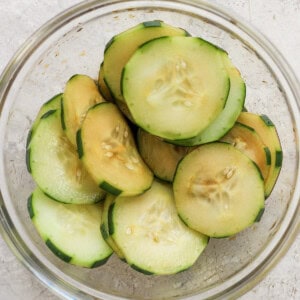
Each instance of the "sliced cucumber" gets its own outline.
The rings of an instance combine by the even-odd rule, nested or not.
[[[78,205],[64,204],[54,201],[48,197],[37,187],[28,200],[28,210],[33,223],[37,230],[52,252],[61,259],[69,263],[80,266],[91,268],[104,264],[112,253],[112,249],[108,246],[102,237],[99,229],[101,220],[102,208],[102,204]]]
[[[156,136],[150,134],[141,129],[138,130],[137,138],[138,146],[140,154],[146,163],[156,176],[161,179],[172,183],[178,162],[188,153],[194,149],[194,147],[188,147],[178,146],[168,143],[164,141],[160,138]]]
[[[272,121],[265,115],[259,115],[248,112],[242,112],[238,119],[239,122],[255,129],[270,151],[271,159],[271,164],[269,173],[265,183],[265,196],[268,197],[271,193],[274,187],[280,172],[282,164],[283,157],[282,150],[279,137],[277,133],[276,128]]]
[[[113,37],[107,44],[104,54],[104,79],[114,98],[120,101],[124,101],[121,90],[120,81],[123,68],[131,56],[138,47],[144,43],[152,39],[163,36],[170,36],[179,35],[184,36],[188,34],[185,30],[171,26],[161,21],[155,20],[153,21],[143,22]]]
[[[61,125],[61,113],[59,109],[49,111],[49,113],[44,114],[35,128],[28,145],[27,152],[27,159],[28,169],[39,187],[50,197],[60,202],[77,204],[92,203],[97,202],[103,198],[105,194],[97,185],[90,176],[79,159],[75,148],[66,136]]]
[[[228,97],[224,108],[215,120],[205,129],[198,135],[194,138],[185,140],[173,141],[169,142],[180,145],[191,146],[202,144],[218,140],[220,138],[226,134],[235,123],[240,113],[243,109],[245,100],[246,92],[246,86],[242,77],[240,73],[234,66],[226,53],[223,53],[223,58],[224,64],[228,73],[230,77],[230,89]]]
[[[256,163],[260,170],[265,181],[268,176],[270,168],[271,162],[271,156],[269,148],[264,144],[261,138],[252,127],[247,126],[238,122],[236,122],[234,126],[225,136],[221,138],[221,141],[227,142],[231,144],[236,148],[241,151],[245,154]]]
[[[48,113],[54,110],[60,109],[61,105],[61,102],[63,94],[61,93],[56,95],[42,105],[28,133],[27,139],[26,148],[28,148],[29,143],[32,137],[32,134],[35,128],[39,122],[41,117],[46,113]],[[30,167],[28,162],[27,164],[27,168],[30,173]]]
[[[105,100],[112,102],[114,101],[113,97],[108,87],[105,82],[104,78],[104,74],[103,61],[100,66],[98,77],[98,86],[101,94]]]
[[[113,239],[110,235],[109,229],[108,218],[110,205],[114,203],[115,196],[113,196],[108,194],[105,199],[103,207],[102,217],[101,221],[101,225],[100,230],[101,228],[101,233],[103,237],[107,243],[113,250],[117,255],[119,258],[124,260],[124,255]]]
[[[208,241],[207,237],[187,227],[179,218],[175,207],[172,189],[169,185],[154,181],[152,187],[142,195],[131,197],[116,197],[115,201],[111,206],[109,216],[109,224],[113,239],[124,254],[126,260],[133,268],[146,274],[173,274],[184,270],[192,266],[206,246]]]
[[[229,92],[230,81],[222,60],[223,50],[199,38],[189,37],[162,37],[150,41],[144,44],[133,54],[124,68],[122,83],[123,95],[135,122],[147,132],[169,140],[184,139],[195,137],[213,121],[223,109]]]
[[[80,157],[90,174],[101,188],[114,195],[133,195],[142,193],[150,187],[153,179],[153,174],[145,164],[137,151],[131,131],[124,118],[116,106],[112,103],[107,102],[96,105],[89,110],[77,136],[77,144]]]
[[[190,227],[211,237],[227,237],[235,234],[246,228],[256,221],[258,215],[264,207],[264,183],[260,172],[256,164],[243,153],[227,143],[216,142],[214,143],[206,144],[199,147],[190,153],[179,163],[173,184],[175,200],[178,212],[183,221]]]
[[[83,120],[88,109],[95,104],[105,101],[99,92],[97,86],[92,78],[86,75],[76,74],[69,79],[65,87],[63,99],[62,104],[62,121],[65,132],[67,136],[73,145],[76,146],[76,134]]]

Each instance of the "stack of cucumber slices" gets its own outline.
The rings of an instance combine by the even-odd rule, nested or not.
[[[185,30],[155,20],[142,23],[113,37],[106,45],[97,83],[90,76],[78,74],[71,77],[67,82],[63,93],[56,95],[42,106],[28,135],[26,154],[27,167],[37,186],[28,199],[28,209],[30,217],[37,230],[51,251],[65,261],[75,265],[91,268],[102,265],[114,253],[134,269],[145,274],[165,275],[180,272],[192,266],[206,247],[210,238],[220,238],[234,235],[259,221],[264,211],[264,200],[270,195],[280,172],[282,161],[282,150],[275,126],[267,116],[244,111],[246,88],[243,78],[225,51],[217,46],[199,37],[192,37]]]

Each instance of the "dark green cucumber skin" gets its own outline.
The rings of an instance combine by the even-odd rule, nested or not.
[[[64,117],[64,107],[63,102],[64,100],[62,96],[61,103],[61,125],[63,130],[66,130],[66,127]]]
[[[84,154],[82,141],[81,136],[81,129],[79,129],[76,134],[76,138],[77,150],[79,159],[81,159],[82,158]]]
[[[158,20],[154,20],[152,21],[147,21],[142,23],[145,28],[150,27],[161,27],[162,25],[162,21]]]
[[[33,219],[35,215],[32,203],[33,194],[32,194],[28,197],[27,202],[27,208],[30,218]]]
[[[101,260],[99,260],[93,263],[90,267],[91,268],[96,268],[101,266],[105,264],[108,260],[112,254],[109,255],[109,256]]]
[[[152,272],[150,272],[139,267],[133,264],[130,264],[131,267],[135,270],[139,272],[144,274],[145,275],[154,275],[154,273]]]
[[[267,165],[271,165],[271,161],[272,162],[270,149],[268,147],[264,147],[264,149],[266,156],[266,161]]]
[[[122,192],[122,190],[121,190],[117,188],[116,188],[108,183],[104,181],[99,184],[99,186],[100,188],[109,193],[116,196],[120,195]]]
[[[257,223],[258,221],[259,223],[264,213],[265,209],[264,207],[262,208],[261,209],[258,213],[254,221],[255,222]]]
[[[113,211],[114,209],[115,203],[113,203],[109,206],[108,215],[108,231],[109,235],[113,235],[114,233],[113,215]]]
[[[26,165],[28,173],[31,173],[32,172],[30,164],[30,154],[31,150],[32,149],[28,148],[26,150]]]
[[[106,227],[104,223],[102,223],[100,227],[100,231],[102,236],[104,240],[107,240],[108,236],[109,238],[109,233],[107,232]]]
[[[276,126],[274,124],[267,115],[260,115],[260,117],[267,126]]]
[[[72,260],[72,256],[71,258],[70,256],[66,254],[62,251],[53,243],[52,242],[50,239],[47,239],[45,242],[49,249],[58,257],[64,261],[68,263]]]
[[[275,166],[276,168],[280,168],[282,165],[283,158],[283,154],[282,151],[277,150],[276,152],[275,159]]]

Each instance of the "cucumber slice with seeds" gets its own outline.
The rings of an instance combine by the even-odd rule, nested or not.
[[[80,158],[93,178],[101,188],[114,195],[133,195],[142,193],[150,187],[153,179],[153,174],[145,164],[137,151],[133,137],[129,127],[124,118],[116,106],[112,103],[107,102],[96,105],[89,110],[77,136],[77,143]]]
[[[150,189],[140,196],[128,197],[117,196],[110,209],[109,220],[109,226],[111,226],[112,238],[124,254],[126,261],[135,269],[145,274],[172,274],[183,271],[192,266],[207,245],[208,239],[207,237],[187,227],[179,218],[175,207],[172,189],[170,185],[154,181]]]
[[[59,109],[49,111],[49,113],[44,114],[35,128],[31,136],[26,153],[28,168],[33,178],[39,187],[50,197],[60,202],[77,204],[92,203],[100,201],[104,197],[105,193],[100,189],[87,172],[79,158],[76,150],[64,133],[61,124],[61,113]]]
[[[59,203],[46,196],[39,188],[36,188],[28,200],[28,210],[32,221],[35,227],[51,251],[61,259],[72,264],[89,268],[93,268],[101,265],[105,263],[112,253],[112,249],[108,246],[102,237],[99,229],[103,209],[101,204],[95,204],[75,205]]]
[[[266,179],[265,186],[265,196],[268,197],[271,193],[274,187],[280,172],[282,164],[283,157],[282,150],[279,137],[277,133],[276,128],[272,121],[265,115],[258,115],[253,113],[247,112],[242,112],[237,120],[240,122],[255,129],[270,151],[271,159],[270,157],[271,162],[269,174]]]
[[[261,138],[254,129],[238,122],[237,121],[233,128],[222,138],[219,140],[232,144],[236,148],[241,151],[245,154],[256,163],[262,173],[265,183],[268,176],[270,169],[270,164],[271,160],[269,148],[264,144]]]
[[[185,139],[194,137],[206,128],[218,115],[224,107],[229,91],[230,81],[222,60],[223,51],[215,46],[200,38],[188,37],[169,36],[155,39],[143,44],[131,57],[125,66],[122,78],[122,89],[125,100],[135,122],[146,131],[154,135],[171,140]]]
[[[131,56],[138,47],[144,43],[152,39],[163,36],[169,36],[178,35],[185,36],[188,34],[185,30],[171,26],[161,21],[155,20],[142,23],[135,26],[113,37],[106,46],[104,54],[104,79],[114,98],[120,101],[125,101],[122,95],[120,82],[123,68]]]
[[[239,115],[243,109],[246,95],[246,86],[244,81],[240,73],[234,66],[227,55],[224,51],[222,58],[226,69],[230,77],[230,88],[228,97],[224,108],[215,120],[205,129],[198,135],[194,138],[185,140],[173,141],[169,142],[179,145],[187,146],[191,146],[198,145],[214,141],[216,141],[227,133],[233,126]]]
[[[65,132],[67,136],[73,145],[76,146],[76,134],[84,118],[86,113],[89,108],[97,103],[103,102],[105,101],[99,92],[97,86],[92,78],[86,75],[76,74],[69,79],[65,87],[63,99],[62,104],[62,122],[64,126]]]
[[[263,179],[259,170],[255,163],[240,151],[230,144],[218,142],[202,145],[190,153],[179,163],[173,184],[174,194],[177,209],[180,216],[185,223],[190,227],[211,237],[225,237],[233,235],[243,230],[255,222],[264,207],[264,184]]]

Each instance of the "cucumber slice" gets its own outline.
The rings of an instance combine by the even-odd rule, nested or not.
[[[123,95],[135,122],[147,132],[169,140],[184,139],[195,137],[213,121],[223,109],[229,92],[230,81],[222,60],[224,51],[200,38],[188,37],[162,37],[150,41],[144,44],[133,54],[124,68],[122,80]]]
[[[221,140],[222,141],[232,144],[236,148],[248,156],[252,160],[256,163],[259,168],[265,181],[265,183],[269,173],[271,160],[269,148],[264,144],[261,138],[254,129],[238,122],[234,126]]]
[[[153,172],[155,176],[164,181],[172,182],[176,169],[178,163],[184,156],[196,147],[188,147],[178,146],[168,143],[164,141],[160,138],[156,136],[150,134],[139,128],[137,136],[138,147],[140,154],[146,163]]]
[[[91,268],[99,266],[105,263],[112,253],[112,249],[108,246],[102,237],[99,230],[102,212],[102,204],[76,205],[64,204],[54,201],[48,197],[37,187],[28,200],[28,209],[32,222],[46,244],[55,255],[66,262],[76,265]]]
[[[233,126],[239,115],[243,109],[246,95],[246,86],[242,77],[240,73],[234,66],[226,53],[223,53],[223,61],[227,71],[230,77],[230,89],[228,97],[224,108],[214,121],[204,130],[198,135],[194,138],[185,140],[173,141],[169,142],[179,145],[187,146],[191,146],[198,145],[214,141],[216,141],[227,133]]]
[[[101,231],[102,236],[109,246],[110,246],[120,259],[124,260],[124,255],[113,239],[110,235],[109,229],[108,218],[109,210],[110,206],[114,203],[115,196],[114,196],[107,194],[107,195],[104,202],[100,229]]]
[[[120,101],[124,101],[121,90],[120,82],[123,68],[131,56],[139,46],[148,41],[157,37],[179,35],[184,36],[188,34],[185,30],[171,26],[161,21],[155,20],[142,23],[135,26],[113,37],[107,44],[104,54],[104,79],[114,98]]]
[[[26,145],[26,149],[28,148],[30,140],[31,140],[33,132],[39,122],[41,117],[46,113],[48,113],[54,110],[60,109],[61,105],[62,93],[56,95],[43,104],[40,109],[28,133]],[[27,167],[27,169],[30,173],[30,166],[28,161],[26,159]]]
[[[173,184],[175,200],[178,212],[183,221],[190,227],[211,237],[225,237],[233,235],[241,231],[249,226],[256,221],[258,215],[264,207],[264,183],[260,172],[255,163],[244,154],[230,144],[218,142],[202,145],[190,153],[179,163]]]
[[[271,163],[270,170],[265,182],[265,196],[268,197],[271,193],[274,187],[279,175],[281,169],[283,157],[282,149],[279,137],[277,133],[276,128],[272,121],[265,115],[258,115],[253,113],[247,112],[242,112],[237,120],[241,123],[254,128],[270,151],[271,159],[270,157]]]
[[[179,218],[175,207],[172,189],[170,185],[154,181],[150,189],[141,195],[133,197],[116,197],[115,202],[111,205],[109,217],[110,230],[114,240],[124,254],[126,260],[133,268],[146,274],[173,274],[184,270],[192,266],[206,246],[208,241],[207,237],[187,227]]]
[[[153,179],[153,174],[145,164],[137,151],[133,137],[129,127],[124,118],[116,106],[112,103],[107,102],[98,104],[91,108],[88,112],[80,130],[77,136],[77,144],[80,157],[90,174],[101,188],[114,195],[133,195],[142,193],[150,187]]]
[[[108,101],[113,102],[114,100],[112,95],[108,87],[105,82],[104,78],[104,74],[103,61],[100,66],[98,77],[98,84],[99,90],[104,99]]]
[[[29,171],[39,187],[50,197],[60,202],[77,204],[92,203],[100,201],[105,195],[104,191],[100,190],[85,169],[82,163],[79,159],[75,147],[70,143],[63,130],[61,124],[61,113],[59,109],[49,111],[49,113],[44,114],[35,128],[31,137],[27,150],[27,162]]]
[[[76,74],[71,77],[68,81],[65,87],[63,99],[62,104],[62,123],[66,134],[69,139],[74,146],[76,146],[76,134],[83,120],[88,109],[95,104],[105,101],[99,92],[97,86],[92,78],[86,75]]]

